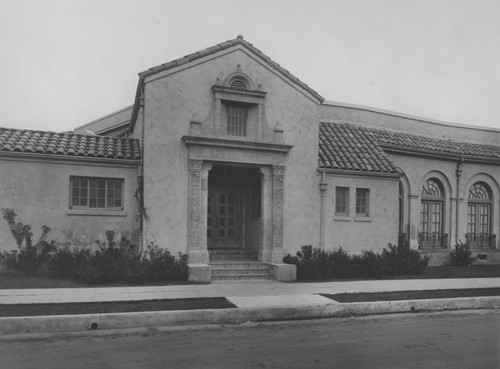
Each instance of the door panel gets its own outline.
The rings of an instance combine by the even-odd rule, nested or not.
[[[241,243],[240,230],[241,226],[240,203],[240,199],[239,192],[228,190],[213,190],[208,192],[207,211],[207,242],[209,247],[214,248],[223,248],[240,247]]]

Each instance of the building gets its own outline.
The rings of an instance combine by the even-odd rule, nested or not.
[[[188,253],[191,281],[210,282],[216,255],[227,253],[249,256],[270,266],[271,273],[278,280],[294,280],[294,267],[282,264],[284,254],[294,253],[306,244],[329,249],[341,246],[353,254],[369,249],[380,252],[389,243],[405,242],[431,257],[431,264],[448,263],[450,249],[459,241],[467,241],[484,263],[499,263],[500,199],[500,130],[448,124],[369,108],[330,102],[239,36],[231,40],[140,73],[134,105],[63,134],[3,129],[0,134],[0,164],[7,175],[0,182],[5,207],[16,209],[23,220],[37,228],[43,224],[48,225],[61,245],[88,246],[110,229],[143,245],[154,242],[172,251]],[[2,245],[13,245],[6,224],[0,224],[0,240]]]

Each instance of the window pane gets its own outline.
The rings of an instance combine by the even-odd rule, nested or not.
[[[336,187],[336,196],[335,211],[336,215],[348,215],[349,201],[348,203],[349,195],[349,188],[340,187]]]
[[[227,127],[227,134],[237,136],[246,136],[247,116],[248,115],[246,107],[234,105],[226,105]]]
[[[369,189],[356,189],[356,215],[361,216],[369,216]]]
[[[122,192],[123,180],[100,178],[87,178],[82,177],[78,178],[72,178],[71,183],[71,205],[82,208],[122,208]]]

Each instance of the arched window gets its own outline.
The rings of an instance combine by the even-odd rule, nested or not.
[[[484,182],[476,182],[470,187],[468,196],[467,217],[467,233],[466,237],[470,247],[479,248],[494,247],[494,242],[491,233],[491,219],[492,197],[489,187]]]
[[[442,184],[435,178],[429,178],[424,184],[422,188],[421,197],[420,224],[419,237],[419,247],[423,249],[436,248],[446,248],[448,243],[447,234],[443,233],[444,206],[445,200],[444,192]]]
[[[235,78],[231,81],[230,86],[230,87],[238,89],[247,90],[248,88],[247,82],[244,79],[240,78]]]

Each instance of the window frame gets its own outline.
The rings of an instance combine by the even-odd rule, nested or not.
[[[109,212],[124,211],[124,194],[125,182],[124,178],[107,177],[89,176],[70,176],[69,187],[69,209],[77,211],[100,212]],[[96,203],[100,200],[104,200],[104,207],[95,206],[90,206],[91,199],[90,192],[90,180],[104,180],[105,185],[104,189],[104,198],[100,197],[95,197]],[[73,193],[75,188],[74,186],[75,180],[86,180],[87,182],[86,205],[75,205]],[[120,183],[119,194],[120,206],[108,206],[110,186],[111,181]],[[115,201],[116,197],[112,197]]]
[[[355,216],[358,217],[363,217],[367,218],[370,217],[370,189],[368,188],[356,188],[355,210]],[[360,198],[359,194],[363,194],[367,196],[361,200]],[[364,201],[366,203],[364,204],[360,204],[360,200]],[[359,210],[364,210],[365,211],[361,211]]]
[[[350,211],[349,206],[350,208],[350,187],[336,186],[335,189],[335,216],[345,217],[349,216]],[[341,197],[339,195],[342,193],[345,195]],[[345,212],[342,211],[345,206]]]
[[[248,127],[250,111],[251,105],[236,102],[228,101],[224,101],[225,122],[226,134],[233,137],[247,137],[248,133]],[[235,110],[232,113],[231,110]],[[240,115],[239,113],[245,113]]]
[[[483,182],[479,181],[472,184],[469,189],[467,204],[467,212],[466,233],[470,239],[470,246],[474,248],[477,247],[477,242],[483,237],[490,237],[493,233],[493,198],[490,186]],[[481,195],[483,196],[478,196],[478,189],[481,189]]]

